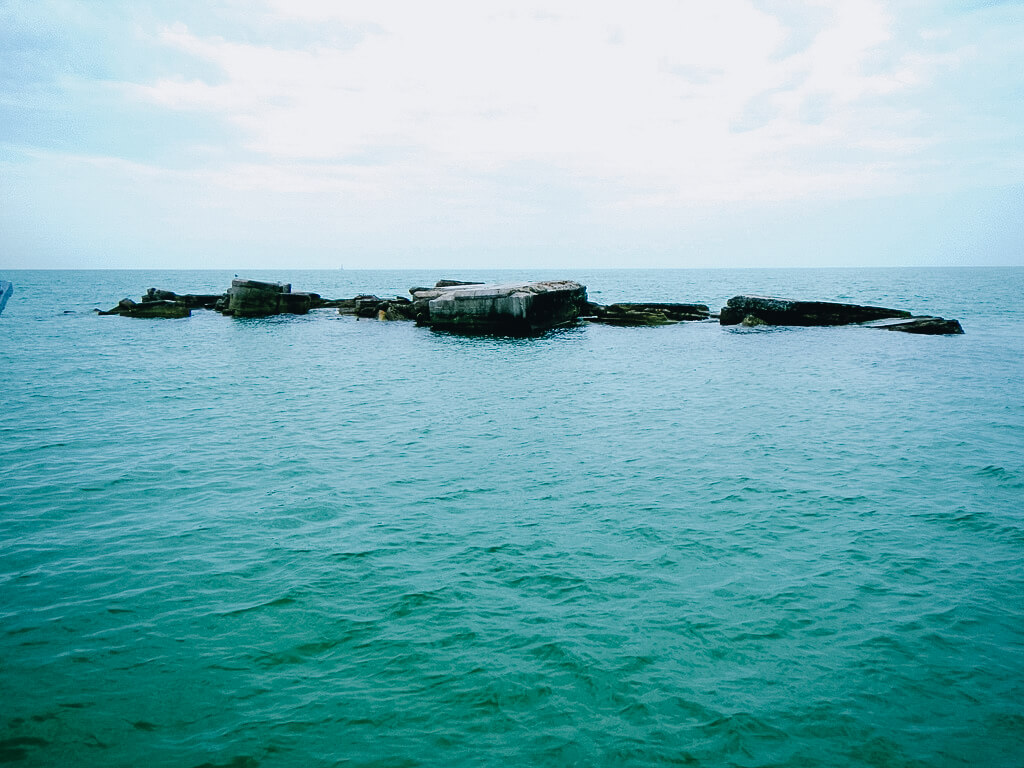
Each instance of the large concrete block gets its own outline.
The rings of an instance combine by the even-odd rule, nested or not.
[[[470,285],[442,288],[442,294],[429,299],[428,325],[435,328],[470,333],[535,334],[554,327],[571,323],[578,318],[587,301],[585,286],[573,281],[544,281],[538,282],[491,285]]]

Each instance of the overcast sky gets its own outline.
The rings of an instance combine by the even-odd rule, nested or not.
[[[451,1],[336,0],[0,0],[0,268],[702,267],[1024,264],[1024,3],[965,0],[648,0]]]

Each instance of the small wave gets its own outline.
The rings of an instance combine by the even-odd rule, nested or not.
[[[281,597],[260,603],[218,612],[214,615],[223,616],[234,616],[244,614],[253,611],[269,608],[281,607],[297,603],[296,598],[286,595]]]
[[[1001,466],[993,465],[989,465],[979,470],[975,473],[980,477],[994,480],[1001,486],[1012,488],[1024,488],[1024,479],[1021,472],[1009,470]]]
[[[419,591],[407,593],[402,595],[394,606],[393,605],[388,613],[391,617],[402,618],[416,611],[425,606],[442,602],[444,598],[442,594],[445,590],[443,588],[437,590]]]

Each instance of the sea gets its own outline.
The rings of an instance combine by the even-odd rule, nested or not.
[[[154,287],[185,293],[221,293],[235,275],[226,271],[5,271],[15,290],[0,318],[0,762],[17,766],[173,766],[182,768],[553,766],[1024,766],[1024,267],[768,270],[248,271],[242,277],[280,281],[330,298],[399,295],[442,278],[490,281],[563,278],[585,283],[592,301],[697,301],[718,309],[732,295],[748,293],[888,306],[961,320],[963,336],[924,336],[856,328],[725,328],[713,321],[635,328],[583,324],[531,338],[452,335],[407,323],[359,319],[330,311],[241,320],[200,309],[187,319],[144,320],[94,314]]]

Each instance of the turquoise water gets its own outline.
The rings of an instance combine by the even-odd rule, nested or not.
[[[961,319],[964,337],[928,337],[859,329],[727,329],[710,322],[653,328],[579,327],[532,339],[466,338],[332,313],[241,321],[202,311],[185,320],[139,320],[90,314],[153,286],[184,292],[222,292],[233,275],[225,272],[8,272],[16,291],[0,319],[3,349],[0,373],[0,761],[22,766],[562,766],[1024,766],[1024,269],[541,272],[250,272],[330,296],[395,293],[442,278],[579,278],[594,299],[703,301],[717,307],[743,291],[880,304]]]

